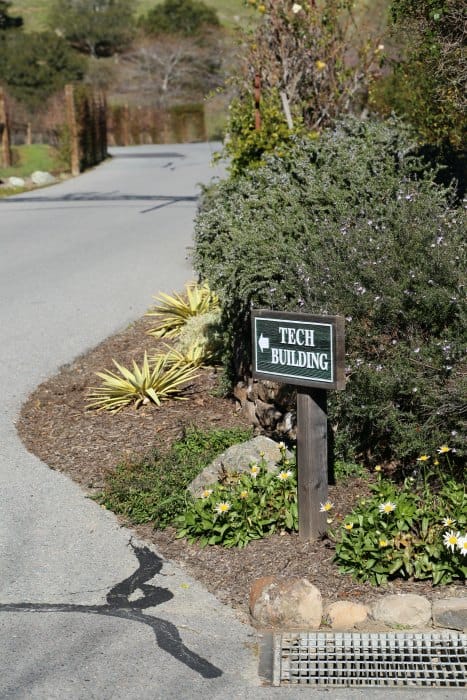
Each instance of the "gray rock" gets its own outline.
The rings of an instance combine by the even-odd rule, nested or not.
[[[462,631],[467,631],[467,596],[460,598],[452,598],[437,600],[433,602],[433,622],[435,626]]]
[[[24,178],[18,177],[13,176],[8,178],[8,184],[13,187],[19,187],[17,188],[23,187],[26,185]]]
[[[250,611],[254,620],[259,627],[266,628],[301,629],[316,629],[320,626],[323,612],[322,597],[318,588],[304,578],[296,578],[279,581],[271,577],[266,577],[254,583],[250,597]]]
[[[31,176],[31,180],[34,185],[41,186],[52,184],[56,181],[55,177],[49,173],[44,171],[35,171]]]
[[[268,471],[272,472],[277,468],[277,462],[281,459],[281,454],[278,443],[264,436],[257,436],[251,440],[240,444],[234,445],[220,455],[193,480],[187,489],[196,497],[199,497],[204,489],[208,486],[217,482],[223,472],[234,473],[240,473],[248,471],[252,462],[258,463],[262,458],[260,453],[264,453],[264,460],[266,461]],[[289,451],[288,458],[293,457]]]
[[[431,617],[431,604],[425,597],[413,594],[387,595],[377,601],[372,605],[371,614],[375,621],[381,622],[390,627],[399,627],[408,628],[425,627],[430,623]]]

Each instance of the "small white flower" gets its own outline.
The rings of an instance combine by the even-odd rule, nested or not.
[[[293,7],[292,5],[292,11],[295,15],[296,14],[302,10],[302,6],[297,3],[294,3]]]
[[[278,479],[282,481],[287,481],[292,475],[292,471],[290,470],[286,470],[288,471],[281,471],[277,476]]]
[[[282,441],[278,443],[278,448],[281,450],[285,449],[285,443]]]
[[[204,489],[201,495],[201,498],[205,499],[209,497],[213,492],[213,490],[211,489]]]
[[[321,503],[320,506],[320,512],[328,512],[334,508],[333,504],[331,501],[327,500],[325,503]]]
[[[251,477],[256,479],[260,471],[260,467],[256,464],[252,464],[250,468],[250,473]]]
[[[464,557],[467,553],[467,536],[462,536],[464,537],[459,538],[457,545],[458,549]]]
[[[383,503],[379,505],[379,512],[382,513],[388,513],[392,512],[396,509],[396,505],[389,501]]]
[[[216,506],[214,510],[219,514],[223,514],[227,513],[230,509],[231,507],[230,503],[226,502],[221,502],[216,505]]]
[[[460,536],[460,532],[454,532],[452,529],[444,534],[443,538],[443,542],[445,546],[453,552],[455,548],[459,546]]]
[[[445,517],[442,522],[444,527],[451,527],[455,525],[457,521],[449,517]]]

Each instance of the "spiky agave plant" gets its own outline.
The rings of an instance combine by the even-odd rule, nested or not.
[[[136,407],[151,402],[159,406],[163,400],[170,398],[185,399],[180,393],[185,384],[196,377],[196,367],[192,365],[169,362],[166,356],[162,355],[156,358],[154,363],[150,366],[146,351],[141,369],[133,359],[133,371],[113,361],[121,376],[112,371],[96,372],[97,376],[103,381],[101,386],[91,388],[88,395],[91,401],[86,408],[117,412],[127,405],[134,402]]]
[[[185,288],[185,294],[175,293],[171,296],[162,292],[154,298],[160,303],[145,315],[160,319],[159,324],[147,332],[154,337],[174,337],[178,335],[181,329],[190,317],[201,315],[219,308],[219,299],[216,293],[211,290],[207,282],[202,284],[194,283],[187,284]]]
[[[155,363],[162,357],[164,357],[168,365],[182,365],[194,367],[200,367],[204,365],[206,361],[204,344],[195,341],[191,346],[182,351],[181,351],[174,347],[166,346],[167,350],[164,356],[157,352],[148,358],[150,362]]]

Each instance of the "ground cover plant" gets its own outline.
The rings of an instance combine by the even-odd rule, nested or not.
[[[436,174],[417,157],[417,145],[403,123],[347,119],[315,140],[300,141],[282,157],[269,155],[264,166],[220,183],[207,193],[196,221],[195,265],[200,275],[211,282],[222,300],[225,360],[232,382],[248,373],[250,358],[249,318],[251,307],[341,315],[346,318],[346,391],[330,394],[330,418],[334,429],[336,457],[344,460],[407,465],[426,450],[432,452],[442,443],[457,448],[454,459],[462,463],[465,446],[467,375],[465,348],[467,330],[465,296],[465,212],[453,199],[453,192],[436,183]]]
[[[261,539],[277,531],[284,532],[298,529],[297,491],[296,468],[295,460],[288,460],[285,444],[280,443],[281,458],[275,471],[269,472],[264,457],[257,463],[253,462],[247,472],[231,476],[225,481],[221,481],[205,489],[200,498],[189,498],[185,510],[175,521],[178,528],[177,537],[186,537],[191,542],[198,541],[201,546],[220,544],[225,547],[243,547],[253,540]]]
[[[204,430],[192,426],[185,429],[183,436],[175,441],[168,451],[153,450],[142,459],[123,462],[117,466],[116,471],[107,473],[104,489],[97,499],[101,504],[117,513],[127,516],[134,523],[151,522],[155,528],[166,528],[186,507],[186,490],[189,483],[222,452],[233,444],[247,440],[251,437],[251,430],[244,428],[224,428]]]
[[[467,495],[464,484],[457,480],[451,472],[449,458],[450,448],[446,444],[438,449],[439,457],[431,460],[439,464],[427,466],[430,460],[429,454],[420,456],[415,476],[407,477],[401,485],[381,477],[372,487],[372,495],[360,501],[346,518],[337,538],[335,560],[342,573],[349,573],[360,580],[379,585],[394,577],[421,579],[431,579],[435,585],[450,583],[456,579],[465,580],[467,572]]]

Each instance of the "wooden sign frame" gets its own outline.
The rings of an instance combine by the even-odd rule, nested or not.
[[[328,512],[323,508],[328,496],[327,391],[345,389],[345,322],[343,317],[301,314],[260,309],[251,313],[253,357],[252,373],[255,378],[282,383],[297,385],[297,457],[299,538],[305,540],[315,540],[327,531]],[[331,362],[332,371],[324,370],[324,364]],[[276,365],[285,367],[280,372],[273,371]],[[305,374],[302,368],[311,370]],[[319,362],[325,357],[326,362]]]

